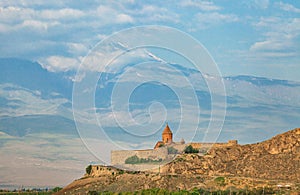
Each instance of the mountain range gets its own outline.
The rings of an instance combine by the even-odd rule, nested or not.
[[[205,74],[194,68],[182,65],[163,62],[153,54],[147,53],[147,59],[152,63],[160,63],[155,67],[151,65],[142,67],[135,64],[140,60],[128,62],[128,67],[123,68],[119,71],[112,71],[102,72],[95,86],[95,107],[90,109],[95,111],[97,118],[108,138],[101,138],[99,142],[107,139],[112,140],[126,149],[134,149],[151,148],[160,137],[160,128],[166,120],[170,125],[174,133],[174,139],[188,138],[197,141],[202,141],[212,116],[211,95],[218,97],[224,95],[209,89],[207,83],[216,83],[223,82],[226,92],[226,114],[222,130],[217,138],[219,142],[236,139],[241,143],[255,143],[266,139],[278,133],[282,133],[282,129],[291,129],[299,126],[300,108],[300,82],[244,75],[232,76],[219,76]],[[91,111],[82,111],[83,119],[75,122],[73,116],[73,89],[80,81],[76,80],[76,70],[69,70],[64,72],[48,70],[39,63],[21,59],[11,58],[2,58],[0,62],[0,143],[1,165],[0,182],[4,185],[30,185],[31,180],[23,176],[13,179],[21,173],[16,171],[12,174],[6,174],[10,169],[35,170],[41,166],[54,173],[67,169],[73,174],[62,176],[60,181],[43,181],[53,185],[67,183],[70,178],[82,174],[82,167],[92,161],[100,160],[87,152],[81,140],[97,138],[96,134],[99,129],[99,125],[87,120],[93,116]],[[125,104],[120,105],[119,100],[127,98],[126,90],[132,85],[136,86]],[[199,106],[199,110],[194,105],[190,97],[183,97],[179,94],[195,94]],[[83,125],[88,133],[83,135],[78,129],[78,125]],[[217,120],[221,120],[218,114],[222,111],[217,104]],[[182,110],[186,111],[183,121],[179,121],[182,117]],[[96,72],[88,70],[85,77]],[[182,82],[182,78],[187,79],[187,84]],[[105,148],[106,154],[110,153],[109,148]],[[10,161],[18,162],[15,167]],[[164,77],[163,83],[158,79]],[[189,130],[196,126],[197,130]],[[199,116],[195,111],[200,110]],[[44,148],[47,154],[40,149]],[[83,138],[78,135],[88,136]],[[23,163],[19,164],[20,158]],[[184,104],[184,109],[180,108]],[[131,119],[127,120],[128,115]]]

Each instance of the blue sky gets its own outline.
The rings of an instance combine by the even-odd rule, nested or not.
[[[270,1],[266,0],[258,1],[195,1],[190,0],[178,1],[140,1],[136,2],[133,0],[112,2],[108,1],[93,1],[88,3],[76,1],[47,2],[34,0],[30,1],[2,0],[0,4],[0,57],[16,57],[40,62],[43,66],[52,71],[64,71],[77,68],[83,58],[93,46],[108,36],[123,29],[143,25],[164,25],[176,28],[191,35],[203,44],[208,50],[218,65],[223,75],[237,75],[244,74],[300,81],[299,77],[300,73],[299,65],[300,61],[300,1]]]
[[[60,74],[53,74],[43,69],[33,68],[36,64],[25,61],[20,62],[29,69],[18,73],[19,64],[12,61],[12,72],[18,74],[8,75],[5,80],[5,69],[0,86],[0,118],[16,117],[17,126],[24,127],[25,122],[30,127],[24,130],[28,133],[25,137],[16,137],[0,131],[0,184],[25,185],[62,185],[83,175],[84,169],[88,162],[109,159],[110,149],[115,149],[113,143],[128,149],[140,149],[151,148],[160,137],[160,132],[167,121],[174,132],[174,141],[179,140],[183,137],[188,142],[191,137],[195,135],[194,126],[199,128],[195,141],[203,141],[202,137],[207,134],[206,128],[211,120],[225,122],[219,140],[238,139],[240,143],[254,143],[299,126],[300,104],[300,1],[276,1],[262,0],[236,1],[232,0],[206,1],[183,0],[179,1],[137,1],[133,0],[115,1],[82,1],[0,0],[0,58],[12,57],[36,61],[48,70]],[[133,36],[134,41],[119,38],[125,42],[97,48],[97,43],[122,30],[143,25],[158,25],[172,27],[190,35],[203,44],[214,59],[223,76],[248,75],[293,80],[289,82],[251,77],[228,77],[224,79],[226,94],[226,114],[223,102],[217,101],[216,109],[210,109],[213,102],[211,98],[215,93],[219,97],[225,97],[216,87],[223,80],[218,77],[214,77],[203,72],[189,71],[188,61],[183,59],[181,66],[174,66],[165,62],[176,62],[180,59],[164,50],[133,50],[120,57],[105,71],[100,83],[96,82],[100,72],[99,61],[109,62],[111,56],[117,56],[125,50],[122,45],[128,41],[132,45],[143,42],[140,36]],[[53,132],[49,131],[56,118],[66,121],[77,119],[84,131],[77,130],[76,135],[71,136],[62,131],[64,126]],[[83,59],[88,59],[85,68],[93,70],[92,74],[77,74],[78,78],[73,77]],[[31,122],[30,115],[42,121],[54,117],[45,127],[45,131],[40,133],[35,121]],[[76,110],[76,88],[79,95],[86,93],[90,95],[78,100],[78,105],[87,104],[87,109]],[[127,132],[134,134],[139,133],[153,133],[152,137],[142,136],[133,143]],[[192,47],[183,49],[191,56],[201,55]],[[30,77],[35,74],[42,78],[51,78],[46,82],[38,82]],[[98,131],[101,124],[109,137],[99,136]],[[76,84],[90,79],[94,81],[83,86]],[[4,129],[15,130],[8,120]],[[27,77],[31,79],[24,79],[29,83],[17,82],[19,77]],[[178,39],[173,43],[181,46],[184,39]],[[66,82],[65,77],[73,80],[72,87]],[[85,58],[93,48],[94,55]],[[199,102],[193,100],[194,91]],[[38,88],[31,87],[36,81]],[[206,62],[198,66],[209,66]],[[5,64],[6,60],[1,59],[0,63]],[[58,84],[52,81],[59,78]],[[166,36],[157,39],[165,40]],[[77,133],[81,133],[80,140]],[[30,131],[36,128],[37,132]],[[16,170],[13,174],[10,169]],[[200,109],[196,108],[198,102]],[[70,93],[73,86],[73,94]]]

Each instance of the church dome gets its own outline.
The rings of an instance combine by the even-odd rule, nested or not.
[[[172,139],[173,135],[172,132],[169,127],[168,124],[167,124],[162,134],[162,140],[164,144],[169,144],[173,142],[173,137]]]
[[[167,124],[162,134],[172,134],[172,132],[169,127],[168,124]]]

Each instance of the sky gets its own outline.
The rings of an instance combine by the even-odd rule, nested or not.
[[[76,70],[84,57],[98,42],[121,30],[133,27],[147,25],[161,25],[175,28],[190,35],[203,44],[216,62],[222,75],[251,75],[299,81],[300,69],[298,68],[300,61],[300,1],[271,1],[267,0],[241,1],[194,1],[190,0],[176,1],[136,1],[132,0],[124,1],[89,1],[89,3],[77,1],[48,2],[36,0],[29,1],[19,0],[1,0],[0,5],[0,58],[13,57],[37,61],[50,71],[59,71]]]
[[[0,185],[63,185],[83,175],[84,167],[90,162],[101,160],[103,154],[108,160],[112,142],[125,148],[143,149],[152,147],[160,137],[160,132],[167,121],[174,132],[179,129],[174,139],[179,141],[182,136],[187,141],[194,135],[193,126],[200,121],[200,127],[208,127],[210,118],[223,123],[226,117],[220,140],[238,139],[240,143],[254,143],[299,126],[300,98],[300,1],[278,1],[260,0],[238,1],[221,0],[137,1],[133,0],[115,1],[96,0],[92,1],[84,1],[0,0],[0,58],[18,58],[31,67],[27,60],[40,63],[48,71],[38,69],[40,74],[52,79],[67,75],[74,81],[72,94],[68,91],[64,91],[66,83],[61,80],[53,88],[51,80],[38,83],[39,89],[21,86],[16,77],[27,75],[34,69],[11,76],[16,83],[0,83],[0,98],[8,101],[1,101],[0,119],[12,117],[5,124],[13,130],[14,118],[20,117],[19,126],[28,117],[37,115],[37,121],[47,121],[52,118],[51,122],[45,124],[47,131],[30,133],[30,127],[25,137],[12,136],[0,131]],[[127,49],[125,44],[132,45],[154,41],[168,43],[175,48],[183,45],[186,56],[203,57],[199,49],[187,43],[189,36],[202,45],[213,59],[221,76],[251,75],[255,77],[227,77],[223,80],[217,77],[187,69],[188,59],[183,59],[164,50],[158,50],[151,48],[126,51],[126,55],[121,55],[105,71],[92,63],[94,59],[109,62],[110,58],[117,56]],[[76,136],[56,133],[66,127],[51,132],[52,124],[57,125],[55,117],[80,121],[86,135],[77,127]],[[114,141],[96,135],[100,122]],[[92,76],[78,73],[76,77],[69,76],[79,69],[81,62],[90,71]],[[136,143],[131,142],[132,137],[126,137],[124,132],[120,134],[120,128],[130,134],[144,133]],[[91,77],[102,71],[104,72],[103,81],[95,88],[98,77]],[[227,97],[227,101],[222,99],[215,105],[212,96]],[[139,31],[138,36],[128,36],[136,29],[143,29],[147,31]],[[160,27],[153,36],[146,25],[151,25],[151,30]],[[150,138],[144,135],[151,130],[154,136]],[[183,36],[171,39],[173,35],[181,32]],[[35,78],[27,80],[29,84],[36,82]],[[123,42],[108,42],[112,38]],[[50,72],[60,73],[50,78]],[[208,71],[205,64],[197,64]],[[85,102],[87,106],[85,110],[80,109]],[[181,66],[170,66],[179,61]],[[80,81],[91,82],[80,86]],[[38,129],[33,119],[32,128]],[[224,85],[224,81],[227,94],[223,95]],[[198,141],[203,136],[199,130]],[[54,88],[60,93],[51,93]],[[101,41],[108,44],[101,47]],[[217,109],[210,109],[211,103]],[[273,79],[291,80],[286,82]],[[85,93],[92,96],[79,96]],[[109,73],[117,73],[113,77]],[[197,103],[193,98],[199,98]],[[270,79],[257,78],[260,76]],[[102,152],[99,148],[106,148]]]

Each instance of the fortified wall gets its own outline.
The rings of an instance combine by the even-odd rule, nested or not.
[[[92,165],[91,171],[89,175],[90,176],[96,177],[100,176],[117,175],[122,173],[123,171],[112,166],[98,165]]]
[[[172,160],[175,156],[177,154],[183,153],[186,147],[190,145],[194,148],[199,150],[199,153],[203,155],[208,152],[211,147],[230,147],[238,145],[237,140],[230,140],[226,143],[204,143],[198,142],[186,143],[183,139],[179,142],[173,142],[173,136],[172,132],[167,124],[162,134],[162,141],[158,141],[154,147],[154,149],[140,150],[121,150],[111,151],[111,162],[112,166],[115,166],[119,168],[137,170],[146,170],[153,169],[158,167],[160,163],[158,162],[165,162]],[[126,163],[126,160],[130,158],[130,157],[134,157],[139,159],[148,160],[147,162],[139,163]]]
[[[128,159],[128,158],[136,155],[139,158],[149,159],[154,160],[158,160],[160,159],[165,160],[168,155],[168,151],[166,147],[160,147],[162,148],[143,150],[121,150],[111,151],[111,163],[113,166],[126,164],[125,163],[126,159]]]

